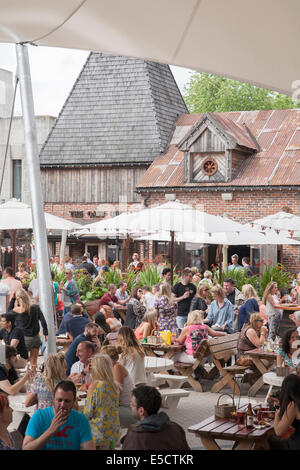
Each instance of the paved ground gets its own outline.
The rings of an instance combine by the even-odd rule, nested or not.
[[[214,414],[214,406],[222,393],[231,393],[230,387],[224,387],[220,393],[211,393],[212,381],[205,380],[201,380],[204,392],[196,392],[187,387],[182,387],[190,391],[190,395],[180,399],[176,412],[173,418],[173,420],[182,426],[185,430],[188,443],[192,450],[203,449],[201,440],[187,430],[189,426],[196,424]],[[248,398],[247,393],[249,388],[249,384],[241,384],[241,392],[240,404],[247,404],[249,401],[254,404],[259,403],[263,403],[268,391],[268,385],[263,386],[255,398]],[[227,441],[217,441],[221,448],[230,450],[232,445]],[[220,403],[232,402],[229,397],[223,396]]]

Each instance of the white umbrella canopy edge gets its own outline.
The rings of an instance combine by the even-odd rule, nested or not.
[[[267,216],[262,218],[253,220],[250,224],[257,228],[264,230],[277,230],[284,234],[288,234],[299,237],[300,235],[300,217],[294,214],[288,212],[282,211]]]
[[[248,0],[165,0],[150,2],[146,0],[74,0],[37,2],[33,0],[0,0],[1,13],[0,26],[0,42],[32,42],[38,45],[90,50],[146,59],[190,68],[196,70],[213,73],[286,93],[291,95],[293,91],[293,82],[300,78],[299,63],[293,59],[298,56],[300,5],[299,0],[290,0],[284,3],[284,22],[282,0],[254,0],[249,4]],[[245,17],[251,26],[251,41],[245,31]],[[284,67],[278,68],[278,57],[284,57]],[[195,48],[195,44],[202,44],[201,53]]]

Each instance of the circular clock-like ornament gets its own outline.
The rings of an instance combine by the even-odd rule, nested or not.
[[[207,157],[202,163],[201,167],[204,174],[208,176],[212,176],[216,173],[218,169],[218,165],[215,159],[210,157]]]

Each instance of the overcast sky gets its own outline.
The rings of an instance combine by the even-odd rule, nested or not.
[[[90,52],[67,49],[29,46],[29,53],[35,112],[36,115],[48,115],[57,116],[61,109],[82,67],[89,53]],[[6,44],[0,44],[0,69],[10,70],[15,74],[16,68],[16,54],[14,45]],[[171,68],[175,79],[181,92],[183,93],[183,87],[188,81],[192,71],[184,68],[175,66]],[[21,114],[21,108],[19,96],[16,102],[15,115]]]

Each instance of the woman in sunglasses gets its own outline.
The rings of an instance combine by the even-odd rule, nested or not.
[[[268,332],[267,328],[263,324],[263,319],[260,314],[255,312],[256,313],[251,314],[249,320],[249,324],[245,324],[240,334],[237,347],[239,354],[245,354],[248,350],[259,348],[264,342],[268,336]]]
[[[200,283],[197,288],[196,296],[192,298],[191,304],[190,311],[199,310],[203,311],[204,313],[204,319],[207,315],[208,311],[208,306],[209,306],[211,302],[210,297],[210,290],[208,285],[204,283]]]

